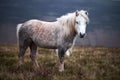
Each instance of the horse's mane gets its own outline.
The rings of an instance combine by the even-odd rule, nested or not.
[[[64,15],[59,18],[57,18],[57,20],[60,24],[62,28],[63,27],[67,35],[68,34],[69,34],[73,32],[74,34],[73,30],[74,32],[75,27],[74,29],[75,21],[75,13],[69,13],[65,15]]]
[[[75,17],[75,13],[73,12],[74,13],[69,13],[60,17],[61,18],[57,18],[57,21],[61,23],[63,25],[70,26],[68,25],[73,25],[74,23]]]

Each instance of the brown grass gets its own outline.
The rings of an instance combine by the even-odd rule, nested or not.
[[[0,45],[0,80],[120,80],[120,48],[114,48],[96,47],[83,47],[75,46],[73,50],[73,54],[69,57],[65,56],[65,71],[63,72],[59,72],[57,66],[56,68],[57,59],[58,61],[56,53],[52,50],[43,49],[39,48],[38,52],[37,57],[40,67],[39,69],[34,69],[34,66],[32,66],[32,63],[29,57],[29,48],[26,52],[25,57],[25,61],[23,65],[19,66],[18,65],[18,56],[17,58],[18,53],[18,49],[17,45]]]

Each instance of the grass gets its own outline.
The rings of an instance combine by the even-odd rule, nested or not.
[[[18,49],[17,45],[5,45],[1,44],[0,47],[0,80],[120,80],[120,48],[115,48],[97,47],[83,47],[75,46],[73,50],[73,54],[69,57],[65,56],[65,71],[63,72],[59,72],[57,67],[56,66],[57,61],[58,59],[56,54],[54,50],[41,49],[40,47],[38,50],[37,59],[40,66],[40,68],[35,70],[33,65],[32,67],[32,63],[29,56],[29,48],[26,52],[25,57],[25,63],[20,66],[18,66]]]

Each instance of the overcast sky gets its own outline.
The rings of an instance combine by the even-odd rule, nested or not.
[[[120,46],[120,39],[118,35],[120,34],[120,0],[0,0],[0,39],[0,43],[5,42],[3,43],[7,42],[6,38],[5,38],[4,34],[8,35],[9,30],[14,31],[13,34],[10,35],[13,36],[13,39],[16,39],[14,35],[15,31],[15,26],[11,29],[7,26],[5,29],[5,24],[10,24],[16,25],[16,24],[25,22],[26,21],[30,19],[39,19],[47,21],[55,21],[57,17],[59,17],[65,14],[70,12],[74,12],[74,11],[83,9],[88,11],[89,13],[90,20],[90,24],[88,25],[87,30],[89,32],[93,32],[94,37],[98,30],[99,32],[102,30],[106,32],[108,31],[107,35],[105,36],[109,37],[107,36],[112,33],[112,38],[114,35],[117,42],[117,43],[114,44],[114,39],[108,43],[112,42],[112,44],[119,46]],[[97,41],[96,43],[95,41],[95,45],[100,44],[102,44]],[[7,41],[9,42],[12,42],[12,39],[11,41]],[[90,33],[91,35],[93,34],[91,33]],[[102,32],[101,35],[103,34],[104,35]],[[101,43],[104,44],[104,43],[105,42]],[[9,40],[9,38],[7,39]],[[107,39],[106,37],[105,39]]]

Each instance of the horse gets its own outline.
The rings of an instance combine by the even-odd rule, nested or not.
[[[60,72],[64,71],[64,56],[65,52],[71,48],[76,35],[79,35],[80,38],[83,38],[85,36],[86,32],[86,27],[89,22],[88,12],[84,10],[77,10],[77,11],[70,13],[69,13],[58,18],[54,22],[50,22],[34,19],[29,20],[21,24],[18,24],[17,27],[17,36],[19,47],[19,52],[18,56],[19,60],[19,64],[22,64],[24,60],[24,56],[25,52],[28,47],[30,48],[30,57],[33,62],[35,66],[39,67],[36,57],[37,49],[37,47],[49,49],[58,49],[59,67],[58,67]]]

